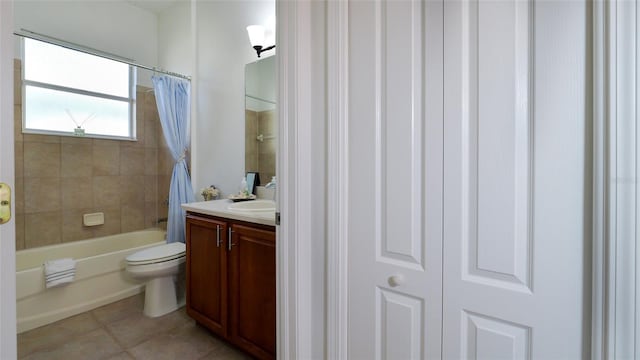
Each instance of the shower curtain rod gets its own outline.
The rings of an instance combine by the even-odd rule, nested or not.
[[[133,60],[88,47],[72,43],[59,39],[24,29],[20,29],[19,31],[15,31],[14,34],[15,35],[41,41],[51,44],[60,46],[92,55],[101,57],[127,64],[139,68],[176,77],[185,79],[191,82],[191,76],[184,75],[172,72],[159,68],[142,65],[137,63]]]

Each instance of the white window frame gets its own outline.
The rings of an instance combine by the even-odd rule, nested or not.
[[[46,89],[99,98],[127,102],[128,104],[128,118],[129,132],[130,136],[120,136],[88,133],[80,137],[90,138],[120,140],[137,141],[136,126],[136,108],[137,104],[136,93],[136,71],[133,65],[127,63],[129,76],[128,82],[128,97],[124,97],[69,87],[35,81],[25,79],[25,37],[20,38],[20,46],[22,63],[21,67],[22,119],[22,132],[25,134],[32,134],[79,137],[69,130],[69,132],[27,128],[26,123],[26,108],[27,104],[26,97],[26,87],[31,86]],[[94,51],[86,51],[81,47],[66,43],[65,44],[33,38],[31,39],[34,40],[65,48],[93,56],[100,57],[113,61],[119,61],[110,56],[102,56]]]

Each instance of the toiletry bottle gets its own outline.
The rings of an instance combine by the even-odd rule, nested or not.
[[[248,195],[247,184],[246,177],[243,177],[240,184],[240,188],[239,190],[240,194],[245,195],[245,196]]]

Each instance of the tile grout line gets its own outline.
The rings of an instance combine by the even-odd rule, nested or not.
[[[120,348],[122,352],[126,352],[127,354],[131,356],[128,352],[127,348],[123,345],[111,331],[107,325],[109,324],[105,323],[104,323],[98,319],[94,312],[95,309],[94,309],[90,311],[89,312],[94,319],[101,325],[101,327],[108,335]]]

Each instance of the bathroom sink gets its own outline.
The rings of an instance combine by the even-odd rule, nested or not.
[[[254,201],[250,201],[234,203],[228,206],[229,211],[230,210],[248,212],[275,212],[275,202],[271,200],[256,200]]]

